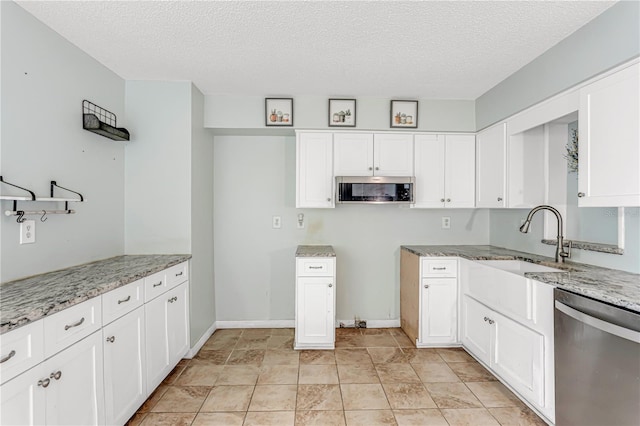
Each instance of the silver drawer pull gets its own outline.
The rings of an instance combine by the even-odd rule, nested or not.
[[[488,320],[488,321],[491,326],[495,321],[491,319]]]
[[[153,286],[154,288],[159,286],[162,285],[162,281],[159,282],[155,284],[153,284]]]
[[[48,387],[50,383],[50,379],[48,378],[44,378],[46,379],[39,380],[37,384],[39,385],[37,386],[42,386],[44,388]]]
[[[127,302],[131,299],[131,295],[130,294],[127,298],[120,300],[118,300],[118,304],[119,304]]]
[[[0,359],[0,363],[3,363],[7,361],[12,358],[16,354],[15,350],[12,350],[9,354],[4,357]]]
[[[448,268],[444,267],[434,267],[431,269],[436,270],[445,270]]]
[[[106,340],[108,342],[113,343],[115,340],[115,336],[109,336],[111,337],[107,337]]]
[[[424,287],[426,289],[430,288],[429,287],[429,285],[425,284]]]
[[[323,266],[310,266],[307,268],[312,269],[323,269]]]
[[[51,373],[50,378],[52,379],[59,380],[61,377],[61,371],[58,371],[54,373]]]
[[[85,318],[83,317],[77,322],[72,324],[66,325],[65,326],[65,331],[69,330],[71,328],[76,327],[82,324],[85,320]]]
[[[183,275],[183,271],[180,272],[175,274],[176,277]]]
[[[169,303],[175,303],[173,302],[177,301],[178,298],[175,296],[169,299],[168,300]]]
[[[331,288],[333,287],[333,284],[329,283],[331,284],[328,284],[328,287]]]
[[[489,318],[485,316],[484,319],[485,323],[486,322],[490,319]]]

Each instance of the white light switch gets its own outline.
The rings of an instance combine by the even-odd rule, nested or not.
[[[272,219],[272,228],[276,229],[280,229],[281,227],[281,217],[279,216],[273,216]]]
[[[35,220],[25,220],[20,223],[20,244],[26,244],[35,243]]]

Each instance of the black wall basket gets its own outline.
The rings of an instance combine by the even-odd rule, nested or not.
[[[83,129],[93,132],[113,140],[122,141],[130,141],[130,133],[124,128],[117,128],[117,118],[115,114],[105,109],[98,106],[87,100],[83,100],[82,104],[83,116]]]

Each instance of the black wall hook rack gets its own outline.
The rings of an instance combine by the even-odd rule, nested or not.
[[[25,188],[22,187],[8,182],[3,179],[3,176],[0,176],[0,183],[3,183],[10,186],[20,189],[29,193],[31,197],[31,200],[34,201],[36,200],[36,196],[34,192]]]
[[[130,133],[124,128],[117,128],[117,118],[115,114],[87,100],[82,100],[83,120],[83,129],[93,132],[113,140],[122,141],[130,141]]]
[[[62,186],[58,185],[57,182],[52,180],[51,182],[50,180],[50,194],[51,198],[55,198],[54,195],[54,191],[56,187],[75,194],[79,196],[79,200],[76,201],[83,202],[84,198],[82,194]],[[68,207],[68,202],[70,201],[65,201],[65,210],[69,210]]]

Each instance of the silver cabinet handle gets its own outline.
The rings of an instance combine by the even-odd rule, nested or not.
[[[377,165],[375,168],[375,170],[379,170],[380,169]]]
[[[491,319],[488,320],[488,321],[491,326],[495,321]]]
[[[118,300],[118,304],[119,304],[127,302],[131,299],[131,295],[130,294],[127,298],[120,300]]]
[[[331,198],[327,198],[327,202],[331,202]]]
[[[175,274],[176,277],[183,275],[183,271],[180,272]]]
[[[39,380],[37,384],[39,385],[37,386],[42,386],[44,388],[48,387],[50,383],[50,379],[48,378],[44,378],[46,379]]]
[[[448,268],[444,267],[434,267],[431,269],[439,271],[441,270],[445,270]]]
[[[499,201],[503,201],[503,198],[502,197],[498,197],[497,200],[497,201],[501,202]]]
[[[333,287],[333,284],[331,283],[329,284],[328,285],[329,288]]]
[[[374,169],[372,167],[368,167],[369,172],[370,171]]]
[[[162,281],[159,282],[155,284],[153,284],[153,286],[154,288],[159,286],[162,285]]]
[[[52,379],[59,380],[61,377],[61,371],[56,371],[58,372],[51,373],[50,378]]]
[[[485,323],[486,322],[490,319],[489,318],[485,316],[484,319]]]
[[[169,303],[173,303],[179,299],[175,296],[169,299],[168,300]]]
[[[425,284],[424,287],[426,289],[430,288],[429,287],[429,285]]]
[[[12,358],[16,354],[15,350],[11,350],[9,354],[4,357],[0,359],[0,363],[3,363],[7,361]]]
[[[446,202],[451,202],[451,199],[449,198],[447,198]]]
[[[309,269],[323,269],[323,266],[309,266]]]
[[[85,318],[83,317],[77,322],[72,324],[66,325],[65,326],[65,331],[66,331],[71,328],[76,327],[82,324],[85,320]]]
[[[109,336],[111,337],[107,337],[106,340],[108,342],[113,343],[115,340],[115,336]]]
[[[441,197],[440,202],[445,202],[445,200],[446,199],[442,198]]]
[[[585,196],[585,193],[581,192],[580,192],[576,195],[580,198],[581,198]]]

